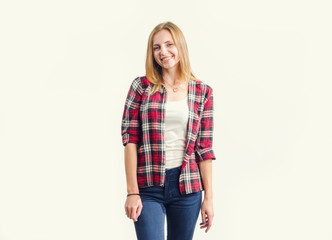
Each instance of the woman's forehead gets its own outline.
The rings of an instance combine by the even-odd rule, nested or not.
[[[168,41],[173,41],[173,40],[172,36],[168,30],[162,30],[158,32],[154,35],[153,39],[153,43],[166,43]]]

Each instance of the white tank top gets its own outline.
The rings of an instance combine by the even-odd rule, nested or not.
[[[178,167],[182,165],[185,154],[185,148],[187,132],[188,116],[189,112],[188,105],[188,97],[186,97],[179,101],[166,101],[165,130],[165,147],[166,163],[165,167],[168,169]]]

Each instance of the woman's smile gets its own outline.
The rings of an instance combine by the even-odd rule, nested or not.
[[[172,58],[174,57],[165,57],[167,58],[163,58],[162,61],[163,62],[167,62]]]

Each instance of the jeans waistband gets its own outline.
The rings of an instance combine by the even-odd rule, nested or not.
[[[181,170],[181,167],[183,166],[179,166],[179,167],[168,169],[166,169],[166,176],[172,175],[176,175],[180,174]]]

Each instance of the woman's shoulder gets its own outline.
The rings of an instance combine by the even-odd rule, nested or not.
[[[201,80],[195,80],[193,81],[195,85],[195,86],[200,88],[203,92],[207,94],[207,95],[212,94],[213,89],[212,89],[211,85],[207,84],[209,83],[204,82]]]
[[[132,80],[131,84],[131,88],[135,90],[140,92],[144,92],[144,88],[145,89],[151,84],[146,77],[147,76],[140,76],[136,77],[136,78]]]
[[[142,87],[146,87],[151,84],[149,80],[148,80],[146,76],[139,76],[137,77],[132,81],[135,82],[136,84],[140,84]]]

